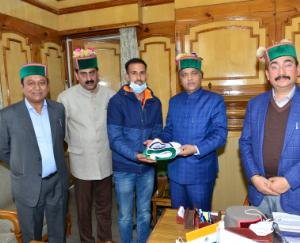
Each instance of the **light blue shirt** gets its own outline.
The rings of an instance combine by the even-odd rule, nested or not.
[[[47,105],[47,103],[44,99],[44,103],[40,115],[29,102],[25,97],[25,104],[29,112],[34,129],[38,144],[38,145],[42,159],[42,176],[43,178],[57,171],[57,169],[54,156],[52,138],[51,129],[49,119]]]

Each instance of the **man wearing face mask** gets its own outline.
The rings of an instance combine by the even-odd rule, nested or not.
[[[106,121],[108,100],[114,95],[114,91],[98,84],[98,67],[97,58],[94,51],[89,49],[77,49],[73,52],[75,67],[75,76],[79,83],[63,92],[59,96],[57,100],[65,105],[66,115],[66,135],[65,139],[68,144],[68,149],[70,160],[70,169],[72,174],[75,178],[75,195],[77,207],[79,233],[81,242],[86,243],[94,243],[95,241],[92,231],[92,224],[91,217],[93,201],[93,196],[95,200],[95,211],[97,223],[97,243],[107,242],[112,242],[111,219],[112,197],[112,163],[107,134]]]
[[[162,129],[162,114],[160,101],[147,86],[146,82],[147,78],[146,70],[147,66],[143,60],[138,58],[134,58],[125,63],[126,73],[126,78],[129,84],[122,87],[109,101],[107,119],[109,140],[112,151],[115,188],[119,212],[118,215],[118,222],[121,240],[122,243],[128,243],[132,242],[132,238],[133,218],[132,220],[133,205],[136,204],[137,242],[142,243],[146,242],[150,232],[151,213],[150,212],[154,181],[154,172],[155,161],[146,158],[142,153],[145,148],[144,141],[148,139],[152,139],[158,136]]]

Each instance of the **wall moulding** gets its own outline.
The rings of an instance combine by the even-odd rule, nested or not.
[[[51,5],[39,0],[20,0],[28,3],[45,10],[58,15],[66,14],[80,12],[90,10],[99,9],[129,4],[136,3],[140,4],[141,7],[150,6],[169,3],[173,3],[175,1],[173,0],[144,0],[140,1],[138,0],[110,0],[99,2],[92,3],[86,4],[79,4],[67,7],[64,7],[60,8],[58,2],[56,7],[54,7],[52,3]]]

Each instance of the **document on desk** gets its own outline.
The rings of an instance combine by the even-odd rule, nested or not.
[[[299,237],[300,235],[300,216],[298,215],[291,214],[278,212],[274,212],[272,213],[274,222],[275,223],[277,224],[280,231],[282,232],[286,232],[299,233]]]
[[[238,234],[231,232],[225,229],[220,229],[218,233],[218,238],[217,242],[222,243],[231,243],[235,242],[244,243],[256,243],[256,241],[250,239],[242,236]]]

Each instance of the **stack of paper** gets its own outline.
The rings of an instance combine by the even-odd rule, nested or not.
[[[274,212],[272,213],[274,222],[275,223],[277,224],[280,231],[283,232],[299,233],[299,237],[300,235],[300,216],[298,215],[291,214],[278,212]]]

